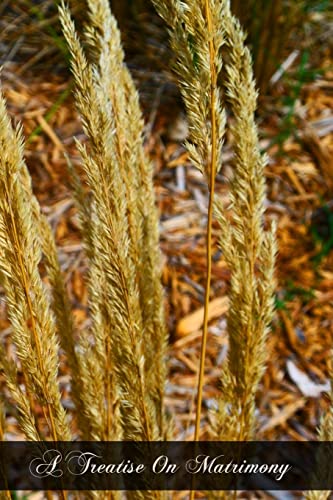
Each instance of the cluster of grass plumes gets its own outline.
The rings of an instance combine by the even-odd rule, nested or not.
[[[78,144],[90,194],[89,200],[84,194],[82,187],[75,175],[75,196],[78,207],[85,244],[90,263],[89,284],[95,344],[92,350],[91,363],[95,373],[94,382],[97,386],[90,388],[93,406],[98,413],[104,400],[96,401],[95,393],[104,393],[108,403],[104,425],[104,437],[114,434],[110,427],[111,417],[116,400],[109,400],[119,392],[121,401],[120,409],[124,438],[151,440],[165,438],[166,428],[162,403],[165,378],[165,352],[167,341],[163,315],[163,299],[160,277],[161,272],[158,244],[158,219],[154,201],[151,167],[143,151],[143,123],[139,107],[138,96],[128,70],[124,64],[119,32],[106,0],[89,1],[89,23],[84,35],[92,63],[89,63],[80,43],[67,9],[63,6],[60,11],[61,22],[72,57],[72,69],[75,81],[75,97],[84,130],[89,140],[89,149]],[[96,372],[96,364],[100,370]]]
[[[244,37],[238,21],[231,15],[229,1],[207,0],[189,2],[154,0],[157,9],[169,25],[172,46],[177,58],[176,69],[189,120],[190,137],[187,146],[193,163],[208,179],[209,197],[207,232],[207,274],[205,312],[198,390],[196,429],[195,438],[199,437],[201,397],[203,380],[211,265],[211,229],[214,200],[214,185],[216,173],[221,169],[221,154],[225,125],[225,110],[228,106],[233,117],[231,129],[234,136],[235,150],[234,173],[230,189],[232,213],[230,222],[221,203],[217,203],[217,216],[221,224],[221,247],[226,261],[231,271],[230,309],[228,319],[228,329],[230,345],[227,367],[223,370],[222,383],[222,394],[215,420],[214,434],[217,439],[228,440],[244,440],[253,438],[255,429],[255,396],[265,363],[264,345],[273,310],[275,243],[273,231],[264,231],[263,221],[264,205],[264,161],[259,152],[257,131],[254,118],[257,94],[255,88],[249,52],[244,43]],[[217,85],[219,77],[223,80],[225,91],[224,98]],[[221,53],[227,53],[228,57],[223,62]]]
[[[12,338],[25,381],[19,386],[14,362],[2,359],[7,382],[18,408],[18,419],[27,439],[36,440],[51,436],[55,440],[70,440],[73,436],[62,406],[57,380],[59,342],[66,353],[72,376],[72,391],[81,437],[88,440],[166,440],[170,433],[163,406],[167,336],[164,322],[157,218],[152,181],[152,168],[143,150],[143,124],[136,91],[124,60],[119,31],[107,0],[88,0],[88,20],[81,43],[67,7],[62,3],[60,14],[64,35],[70,51],[77,107],[88,142],[87,146],[77,142],[86,186],[82,184],[81,176],[68,162],[89,266],[88,282],[92,326],[74,342],[74,326],[51,230],[32,193],[28,173],[24,162],[21,130],[12,129],[2,98],[0,109],[0,176],[1,202],[0,211],[1,279],[7,296],[8,314],[12,324]],[[210,436],[223,440],[246,440],[255,437],[255,396],[265,363],[265,341],[273,310],[275,242],[273,231],[264,231],[264,160],[260,154],[254,115],[257,98],[248,50],[244,45],[244,36],[227,0],[154,0],[157,9],[169,26],[177,73],[189,120],[189,138],[187,145],[191,160],[206,178],[209,191],[207,231],[207,271],[204,321],[199,372],[195,438],[199,440],[208,322],[212,253],[212,226],[214,206],[221,225],[221,249],[231,272],[228,330],[230,341],[228,362],[222,377],[222,394]],[[215,199],[215,178],[221,168],[227,109],[232,117],[231,128],[235,145],[234,173],[230,186],[231,214]],[[46,292],[38,270],[43,254],[51,292]],[[46,426],[41,428],[35,417],[35,402],[44,409]],[[224,93],[218,86],[219,78],[223,79]]]
[[[89,5],[89,21],[83,37],[89,54],[89,62],[77,36],[68,9],[62,4],[60,11],[62,25],[72,58],[76,103],[90,145],[78,144],[88,191],[81,182],[79,174],[69,165],[89,266],[88,284],[90,295],[91,328],[76,338],[71,310],[59,264],[52,231],[32,192],[29,174],[24,161],[22,132],[19,126],[13,130],[2,96],[0,102],[0,277],[6,296],[8,316],[11,323],[11,340],[15,348],[15,357],[9,360],[2,350],[0,360],[9,390],[17,408],[17,418],[21,429],[28,440],[72,440],[75,436],[61,401],[61,393],[58,383],[59,345],[66,354],[72,377],[72,397],[75,404],[79,437],[85,440],[166,440],[171,428],[166,421],[163,403],[164,386],[166,379],[166,359],[167,333],[164,323],[157,211],[155,205],[151,166],[143,151],[143,122],[133,81],[124,63],[119,32],[107,0],[90,0]],[[49,290],[42,281],[40,264],[44,260]],[[37,418],[37,405],[43,409],[44,419]],[[23,374],[23,383],[19,382],[17,366]]]

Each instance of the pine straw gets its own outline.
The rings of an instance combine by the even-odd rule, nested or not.
[[[317,397],[308,397],[300,371],[308,377],[310,383],[323,384],[327,381],[329,352],[332,346],[333,320],[333,255],[332,251],[316,266],[313,259],[319,250],[314,244],[309,228],[314,210],[320,206],[320,198],[327,200],[332,198],[319,166],[318,157],[313,157],[291,139],[283,146],[287,156],[274,156],[266,170],[269,185],[267,218],[278,220],[279,255],[278,264],[279,289],[278,294],[280,307],[275,316],[273,332],[269,339],[269,364],[258,395],[262,438],[303,440],[315,439],[320,415],[328,405],[326,395],[317,391]],[[157,108],[148,114],[152,132],[146,146],[156,165],[156,187],[161,215],[161,243],[164,256],[164,281],[170,338],[169,382],[167,388],[167,407],[175,418],[177,438],[192,439],[194,416],[192,401],[195,392],[200,343],[201,314],[191,315],[202,307],[204,294],[205,259],[204,246],[207,193],[200,175],[189,165],[186,153],[179,142],[170,139],[170,130],[174,132],[174,122],[165,108]],[[84,282],[86,264],[79,235],[77,218],[67,186],[67,178],[63,149],[67,150],[74,162],[79,160],[72,136],[82,134],[70,96],[48,121],[44,120],[47,112],[68,84],[57,77],[42,75],[23,79],[15,74],[20,67],[13,64],[4,71],[3,80],[10,113],[23,122],[25,136],[29,137],[38,125],[43,130],[27,144],[26,154],[36,194],[56,233],[61,263],[72,303],[78,330],[87,324],[87,293]],[[206,381],[204,389],[204,406],[208,409],[219,391],[220,368],[226,356],[228,345],[225,329],[226,302],[222,300],[228,291],[229,274],[215,244],[212,291],[213,307],[209,329]],[[307,120],[314,124],[320,146],[332,156],[333,142],[328,118],[333,102],[332,74],[326,73],[325,79],[307,86],[302,95]],[[62,359],[60,377],[65,407],[71,410],[70,382],[66,361]],[[9,398],[7,405],[7,439],[20,438]],[[9,331],[2,295],[0,322],[2,342],[6,343]],[[223,196],[226,190],[222,176],[217,177],[217,190]],[[276,130],[269,119],[265,131],[273,135]],[[231,156],[226,149],[224,162],[230,166]],[[215,225],[213,235],[216,243],[219,228]]]

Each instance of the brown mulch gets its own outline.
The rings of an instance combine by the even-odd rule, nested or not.
[[[277,308],[268,343],[267,369],[258,394],[258,416],[260,424],[260,437],[267,439],[315,440],[320,417],[327,407],[328,367],[333,341],[333,253],[330,249],[325,256],[321,244],[315,241],[312,232],[317,231],[326,243],[333,232],[328,211],[322,208],[323,202],[332,200],[333,116],[333,74],[326,70],[324,77],[304,86],[300,97],[301,117],[297,123],[298,142],[291,136],[284,143],[281,152],[275,144],[267,148],[270,160],[266,170],[268,186],[266,221],[274,220],[278,223]],[[182,143],[186,135],[186,121],[179,106],[172,116],[164,104],[173,98],[167,95],[169,84],[162,83],[159,91],[154,93],[150,108],[145,107],[148,132],[146,148],[155,165],[155,180],[158,206],[161,214],[161,246],[163,254],[163,280],[170,340],[169,373],[165,403],[175,419],[177,439],[192,439],[205,281],[205,236],[207,189],[200,173],[191,166]],[[72,136],[84,139],[70,93],[71,78],[49,74],[34,75],[30,70],[20,71],[21,65],[8,62],[2,74],[2,81],[11,117],[23,123],[26,140],[26,159],[32,176],[34,190],[54,229],[59,250],[59,256],[73,308],[78,330],[87,326],[87,293],[84,281],[87,264],[82,247],[75,210],[69,189],[64,152],[69,153],[74,163],[79,161]],[[216,397],[220,397],[219,384],[222,363],[226,360],[228,348],[226,321],[229,273],[216,244],[219,234],[218,226],[214,225],[213,275],[204,395],[204,413],[214,406]],[[225,169],[217,180],[217,193],[227,197],[226,178],[231,167],[232,155],[227,145],[224,159]],[[272,138],[279,134],[278,122],[264,112],[260,127],[263,136]],[[9,334],[2,295],[0,324],[3,339]],[[18,432],[8,407],[8,434],[13,435]],[[69,377],[63,365],[61,375],[63,386],[69,388]],[[70,393],[64,392],[64,405],[71,409]],[[202,437],[206,436],[207,424],[202,429]],[[261,147],[266,147],[270,140],[264,139]],[[54,103],[59,104],[53,113]]]

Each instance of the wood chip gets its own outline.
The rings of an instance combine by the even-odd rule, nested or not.
[[[65,149],[63,145],[51,127],[47,122],[42,116],[37,116],[37,120],[40,125],[45,133],[46,133],[56,147],[62,151],[66,150]]]
[[[181,337],[188,334],[200,329],[203,325],[204,311],[204,307],[199,308],[199,309],[188,315],[179,321],[177,326],[176,331],[177,336]],[[208,321],[221,316],[228,311],[228,297],[221,297],[212,300],[209,304],[208,315]]]
[[[261,432],[265,432],[272,429],[277,426],[283,424],[290,418],[300,409],[304,407],[306,401],[303,399],[299,399],[287,405],[280,411],[275,415],[268,420],[261,428]]]

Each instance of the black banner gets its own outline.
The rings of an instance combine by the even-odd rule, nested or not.
[[[7,490],[187,490],[333,490],[333,442],[147,442],[79,442],[0,442],[0,490]]]

